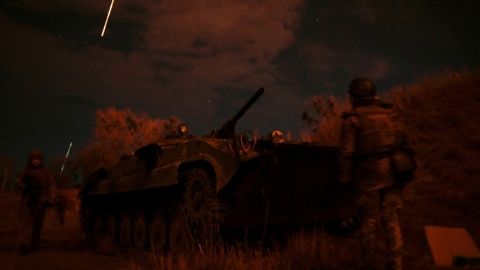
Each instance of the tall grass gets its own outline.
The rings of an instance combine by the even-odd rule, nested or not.
[[[480,69],[470,71],[465,70],[459,71],[446,70],[436,74],[425,77],[417,83],[392,89],[389,94],[394,103],[400,121],[410,137],[411,143],[416,150],[419,167],[416,180],[409,186],[405,204],[405,214],[404,220],[406,240],[411,252],[406,254],[412,268],[422,266],[415,259],[423,255],[427,258],[430,256],[424,235],[423,226],[430,225],[465,227],[472,235],[477,244],[480,244],[480,185],[480,118]],[[431,263],[431,259],[424,259]]]
[[[208,251],[201,249],[198,245],[193,249],[181,254],[162,254],[156,251],[152,251],[132,257],[128,270],[147,269],[160,269],[164,270],[179,269],[209,269],[213,270],[227,269],[244,270],[283,269],[287,270],[302,269],[357,269],[359,246],[351,239],[332,236],[321,231],[317,232],[308,232],[302,231],[291,235],[287,243],[270,248],[253,247],[247,244],[227,244],[218,242],[216,248]]]

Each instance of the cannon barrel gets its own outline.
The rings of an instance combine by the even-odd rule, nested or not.
[[[263,87],[262,87],[258,89],[254,96],[252,96],[249,100],[234,116],[230,121],[232,121],[236,123],[246,112],[258,99],[264,92],[265,91]]]
[[[264,92],[265,91],[263,87],[260,87],[257,91],[248,101],[231,119],[224,123],[224,125],[215,133],[215,137],[220,138],[231,138],[235,136],[235,128],[236,124],[240,118],[241,118],[258,99]]]

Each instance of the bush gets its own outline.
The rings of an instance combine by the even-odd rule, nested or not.
[[[115,164],[122,156],[131,154],[134,151],[142,146],[162,140],[168,135],[175,132],[180,122],[179,118],[171,117],[167,120],[152,118],[146,114],[142,113],[135,113],[129,110],[121,110],[113,108],[108,108],[96,111],[94,134],[89,143],[81,149],[77,161],[77,166],[81,167],[83,171],[83,175],[87,175],[95,171],[101,167],[105,168],[109,168]]]

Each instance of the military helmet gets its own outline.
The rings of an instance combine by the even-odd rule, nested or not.
[[[372,80],[371,80],[367,78],[357,78],[353,80],[352,80],[349,86],[349,94],[354,98],[371,98],[375,97],[376,93],[376,88]]]
[[[37,150],[32,150],[29,155],[29,156],[28,160],[30,161],[34,159],[38,159],[43,161],[44,159],[44,157],[41,151]]]

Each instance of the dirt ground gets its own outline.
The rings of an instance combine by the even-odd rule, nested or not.
[[[62,227],[53,209],[49,208],[43,232],[41,236],[41,245],[38,251],[25,256],[19,255],[17,250],[18,246],[19,208],[18,208],[19,196],[15,193],[10,193],[0,192],[0,268],[5,270],[16,269],[125,269],[128,265],[128,261],[118,256],[109,256],[90,250],[85,246],[76,216],[77,207],[73,203],[66,215],[65,223]],[[70,198],[75,198],[74,191],[66,191]]]

